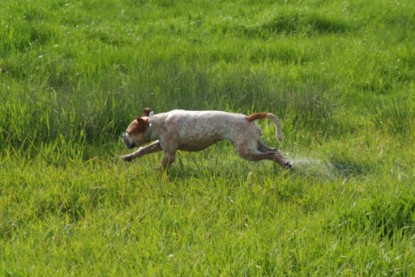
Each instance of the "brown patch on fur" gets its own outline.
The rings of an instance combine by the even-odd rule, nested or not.
[[[131,123],[127,130],[127,133],[131,135],[135,135],[140,133],[144,133],[148,126],[148,120],[144,118],[138,117],[137,117],[135,121]]]
[[[246,119],[250,122],[254,121],[258,119],[262,119],[267,118],[267,113],[265,112],[259,112],[246,116]]]
[[[143,115],[148,117],[150,115],[151,111],[151,109],[149,108],[144,108],[142,113]]]

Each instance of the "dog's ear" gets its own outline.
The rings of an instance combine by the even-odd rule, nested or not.
[[[149,108],[144,108],[142,113],[143,115],[148,117],[150,115],[151,111],[151,109]]]
[[[138,116],[137,115],[136,120],[138,124],[138,126],[141,130],[142,127],[144,129],[146,125],[146,120],[145,120],[142,118]]]

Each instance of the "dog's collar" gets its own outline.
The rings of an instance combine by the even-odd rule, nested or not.
[[[150,142],[151,140],[152,131],[153,127],[151,123],[150,123],[148,128],[147,130],[147,134],[145,140],[146,142]]]

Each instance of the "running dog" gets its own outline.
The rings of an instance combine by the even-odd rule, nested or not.
[[[277,149],[270,148],[260,141],[262,133],[260,127],[253,121],[266,118],[271,120],[276,126],[276,136],[279,142],[283,141],[280,122],[277,116],[271,113],[263,112],[258,112],[247,116],[242,114],[232,113],[220,111],[198,111],[174,110],[163,113],[155,114],[149,109],[145,107],[142,117],[138,117],[130,123],[126,131],[122,136],[122,140],[125,146],[129,149],[140,147],[136,152],[120,157],[125,161],[131,161],[144,155],[160,151],[164,153],[161,164],[161,168],[165,169],[176,160],[176,150],[193,151],[200,151],[222,140],[228,140],[232,142],[241,158],[252,161],[267,160],[271,160],[277,163],[286,169],[292,168],[291,163],[282,156]],[[146,146],[139,147],[147,143],[151,143]]]

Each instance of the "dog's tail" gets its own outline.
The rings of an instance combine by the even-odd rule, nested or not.
[[[246,116],[246,119],[250,122],[260,119],[268,118],[269,119],[273,121],[276,126],[276,137],[279,143],[283,142],[282,141],[282,134],[281,125],[278,117],[275,115],[271,113],[262,112],[259,112]]]

